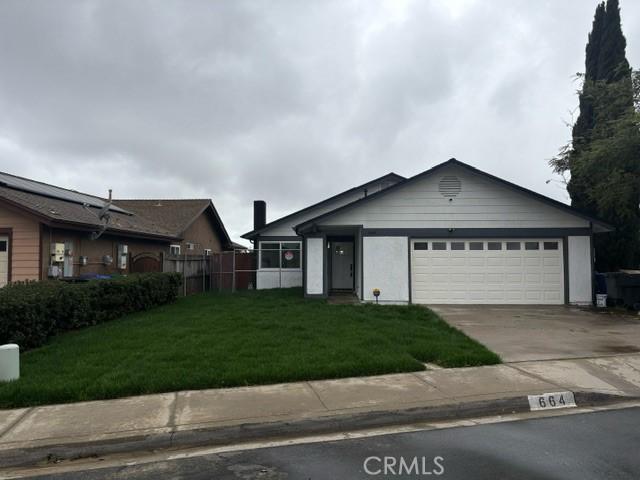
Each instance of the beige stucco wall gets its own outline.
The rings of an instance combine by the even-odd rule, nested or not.
[[[4,205],[0,205],[0,230],[8,229],[11,230],[10,248],[11,261],[11,269],[9,281],[35,280],[39,279],[40,233],[40,223],[36,219]]]

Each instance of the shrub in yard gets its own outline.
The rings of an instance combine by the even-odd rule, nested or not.
[[[129,313],[146,310],[155,306],[169,303],[175,300],[183,278],[177,273],[148,273],[128,276],[110,280],[95,280],[84,283],[68,283],[60,281],[17,282],[0,289],[0,344],[15,343],[26,349],[32,348],[42,345],[48,337],[63,331],[85,327],[113,319]]]

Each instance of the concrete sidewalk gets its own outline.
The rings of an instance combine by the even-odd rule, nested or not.
[[[499,405],[503,408],[511,408],[506,399],[518,399],[518,405],[526,407],[525,395],[565,390],[632,397],[640,397],[640,354],[596,358],[512,363],[494,366],[452,369],[436,369],[413,373],[237,388],[179,392],[109,400],[11,410],[0,410],[0,465],[7,466],[40,461],[50,455],[67,457],[128,451],[135,449],[152,449],[194,445],[215,438],[217,442],[243,439],[241,435],[258,435],[257,425],[304,425],[305,421],[317,426],[323,419],[333,419],[334,428],[340,429],[342,418],[372,418],[357,415],[378,412],[424,412],[427,407],[439,412],[448,407],[459,409],[461,405]],[[301,427],[297,434],[303,435],[305,430]],[[271,433],[277,435],[278,429],[271,429]],[[220,438],[214,432],[224,432]]]

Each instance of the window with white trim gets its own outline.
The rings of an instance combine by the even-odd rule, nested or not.
[[[260,269],[301,269],[301,242],[292,241],[274,242],[260,242]]]
[[[181,246],[178,244],[174,244],[170,245],[170,254],[173,255],[180,255],[181,251]]]
[[[212,254],[212,250],[208,248],[206,249],[204,249],[204,255],[206,256],[210,256]]]
[[[195,248],[195,244],[190,242],[187,242],[186,245],[187,250],[194,250]]]

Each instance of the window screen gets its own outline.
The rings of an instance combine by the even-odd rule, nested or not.
[[[281,243],[281,254],[282,268],[300,268],[300,243]]]
[[[260,242],[260,269],[278,268],[289,269],[297,269],[301,268],[301,242]]]
[[[260,243],[260,257],[261,259],[260,268],[279,268],[280,247],[280,243]]]

